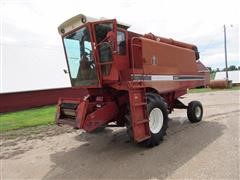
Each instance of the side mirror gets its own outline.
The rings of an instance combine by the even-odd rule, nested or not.
[[[66,74],[68,74],[68,71],[65,69],[63,69],[63,72]]]

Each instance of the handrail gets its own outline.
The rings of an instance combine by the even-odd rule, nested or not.
[[[131,40],[131,50],[132,54],[131,52],[132,63],[132,67],[133,79],[135,79],[135,65],[134,52],[133,54],[134,50],[133,52],[134,47],[140,47],[141,49],[142,46],[138,44],[133,43],[135,39],[141,39],[138,37],[133,37]],[[144,77],[144,73],[145,74],[143,69],[142,68],[143,72],[142,74]],[[143,79],[144,81],[144,78]]]

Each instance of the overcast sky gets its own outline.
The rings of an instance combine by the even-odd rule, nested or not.
[[[9,92],[36,89],[53,88],[70,86],[68,75],[64,74],[62,70],[67,68],[64,57],[61,40],[57,30],[58,25],[67,19],[80,13],[97,18],[103,17],[110,18],[114,18],[131,25],[130,30],[143,34],[151,32],[157,35],[195,44],[199,47],[202,62],[207,66],[214,68],[224,68],[223,24],[227,24],[227,33],[228,55],[229,65],[240,65],[239,60],[239,30],[240,12],[238,0],[143,0],[119,0],[115,1],[111,0],[68,0],[64,1],[44,0],[0,0],[0,92]]]

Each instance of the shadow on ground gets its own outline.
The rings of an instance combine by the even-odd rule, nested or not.
[[[148,149],[143,148],[128,142],[128,137],[125,129],[119,129],[115,131],[108,129],[101,133],[95,134],[89,134],[83,133],[75,138],[81,143],[81,145],[66,152],[64,151],[55,153],[50,156],[52,162],[55,164],[52,168],[46,175],[44,179],[96,179],[96,178],[109,179],[115,178],[122,179],[126,178],[131,179],[161,178],[165,178],[172,174],[177,169],[182,166],[223,134],[223,130],[227,127],[215,121],[204,121],[197,124],[191,124],[186,121],[178,122],[179,116],[170,121],[168,133],[163,143],[154,148]]]

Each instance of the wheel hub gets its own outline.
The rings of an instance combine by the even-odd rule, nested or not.
[[[163,125],[163,119],[164,119],[162,111],[158,108],[155,108],[151,110],[149,117],[149,125],[150,131],[154,134],[160,133],[159,132],[161,129]]]
[[[195,116],[198,118],[200,118],[202,111],[201,113],[201,109],[198,105],[195,109]]]

